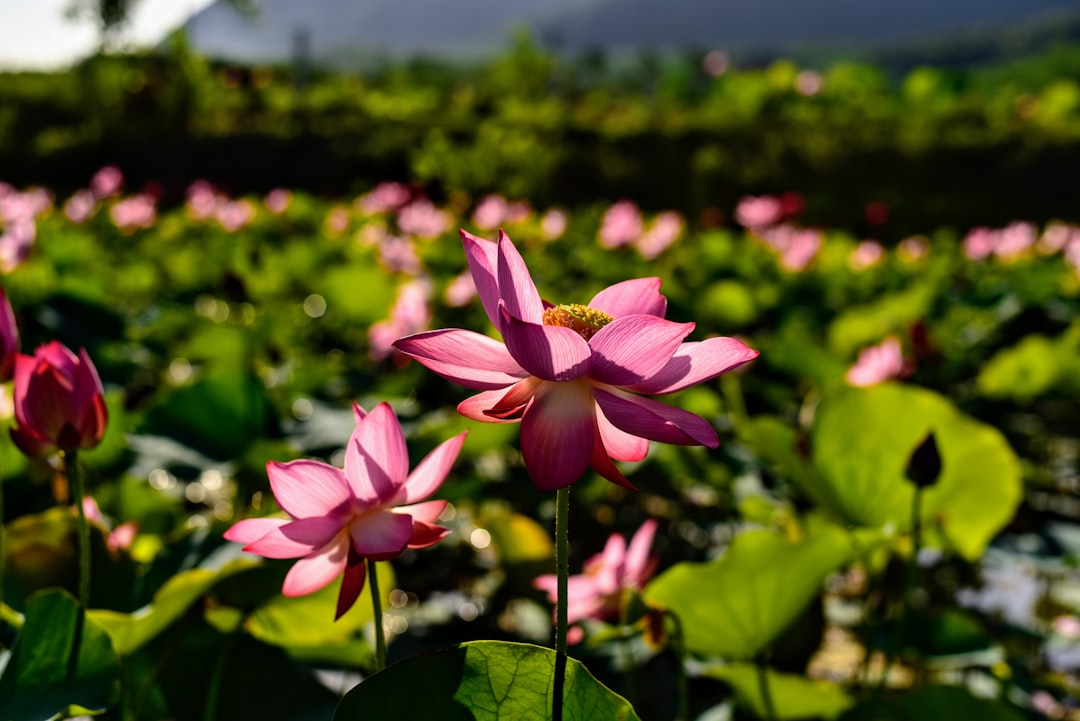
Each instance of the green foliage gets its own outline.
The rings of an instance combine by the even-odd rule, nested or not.
[[[706,564],[678,563],[645,588],[646,599],[676,614],[686,630],[686,646],[692,652],[735,660],[752,659],[773,643],[821,592],[824,579],[852,557],[852,543],[840,529],[825,526],[814,535],[801,541],[792,541],[775,532],[767,530],[746,531],[738,535],[721,558]]]
[[[25,721],[46,721],[74,707],[95,711],[104,710],[114,699],[120,673],[120,664],[107,632],[85,613],[70,595],[58,590],[37,595],[27,603],[25,619],[0,675],[0,717]]]
[[[835,719],[853,705],[854,701],[840,687],[827,681],[813,680],[798,675],[781,673],[768,669],[760,669],[752,664],[738,663],[710,668],[707,675],[719,679],[732,686],[739,701],[750,708],[757,718],[768,718],[768,711],[762,692],[760,674],[764,673],[769,694],[777,719],[782,721],[811,718]]]
[[[495,721],[504,718],[538,721],[550,718],[552,674],[556,655],[549,649],[523,644],[488,641],[464,643],[454,649],[404,660],[379,673],[353,689],[341,701],[334,716],[335,721],[367,718],[373,713],[393,718],[413,718],[426,717],[453,720]],[[638,717],[628,703],[598,682],[579,661],[568,659],[563,714],[566,721],[583,721],[600,718],[624,721],[638,721]],[[424,693],[416,694],[417,679],[423,679]]]
[[[869,389],[847,389],[824,398],[816,414],[811,440],[814,462],[819,472],[808,492],[847,523],[876,528],[909,529],[914,486],[903,476],[911,453],[931,430],[935,436],[944,466],[937,484],[925,490],[921,513],[924,524],[934,529],[928,539],[973,560],[978,558],[996,533],[1011,519],[1022,496],[1019,462],[999,431],[961,414],[946,398],[922,389],[887,384]]]

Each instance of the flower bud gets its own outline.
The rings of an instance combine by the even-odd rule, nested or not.
[[[42,456],[58,450],[68,452],[92,448],[99,444],[105,432],[107,416],[101,381],[93,364],[84,348],[77,356],[63,344],[55,341],[38,348],[33,356],[18,354],[15,359],[13,395],[16,425],[11,431],[12,439],[21,451],[30,456]]]
[[[942,471],[942,460],[939,453],[934,434],[931,430],[925,438],[913,451],[909,459],[905,474],[908,479],[919,488],[925,488],[936,484]]]

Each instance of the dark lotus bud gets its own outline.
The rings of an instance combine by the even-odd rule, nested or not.
[[[909,459],[905,474],[906,478],[920,488],[930,487],[936,483],[942,471],[942,461],[938,449],[934,433],[930,431],[925,438],[913,451]]]

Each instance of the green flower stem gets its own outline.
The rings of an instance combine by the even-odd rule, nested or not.
[[[910,598],[914,586],[919,554],[922,540],[921,505],[923,488],[916,485],[914,489],[911,514],[912,542],[912,552],[906,568],[905,580],[901,598],[901,605],[898,618],[892,632],[886,654],[885,663],[879,683],[879,688],[884,688],[887,684],[889,671],[899,652],[898,648],[910,621]]]
[[[676,657],[677,709],[675,721],[688,721],[688,681],[686,671],[686,650],[684,633],[682,623],[678,616],[669,610],[664,616],[672,621],[671,644]]]
[[[766,665],[762,659],[758,659],[755,663],[755,667],[757,672],[759,691],[764,707],[767,721],[777,721],[777,716],[768,678],[768,670]]]
[[[620,605],[619,611],[620,619],[619,629],[620,649],[623,655],[625,695],[627,700],[634,706],[636,695],[636,689],[634,667],[634,658],[632,646],[632,635],[629,628],[628,617],[630,591],[625,589],[621,592],[619,601]]]
[[[556,527],[557,603],[556,640],[556,653],[554,673],[553,706],[553,721],[563,721],[563,702],[567,656],[568,614],[567,608],[568,600],[568,583],[569,569],[568,544],[569,486],[557,490]]]
[[[370,558],[366,560],[368,581],[370,588],[372,603],[376,644],[375,655],[375,669],[377,673],[386,667],[386,645],[381,601],[377,575],[376,562]]]
[[[204,721],[216,721],[219,702],[225,671],[238,637],[238,631],[232,631],[228,636],[223,647],[217,655],[213,667],[206,698],[203,717]]]
[[[72,488],[72,499],[76,507],[78,522],[77,526],[79,570],[78,589],[78,600],[83,609],[89,609],[91,556],[90,549],[90,535],[89,526],[83,504],[83,500],[86,494],[84,477],[80,470],[76,451],[62,452],[65,473]]]

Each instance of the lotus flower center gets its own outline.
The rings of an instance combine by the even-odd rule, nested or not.
[[[566,327],[575,331],[587,341],[602,328],[614,320],[612,316],[600,310],[582,304],[565,304],[546,309],[543,314],[542,321],[544,325]]]

